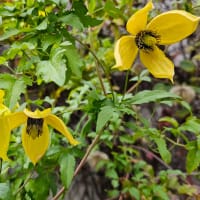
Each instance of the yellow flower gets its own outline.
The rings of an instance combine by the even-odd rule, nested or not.
[[[147,24],[147,20],[149,11],[153,8],[153,4],[151,0],[145,5],[145,7],[138,11],[130,17],[127,23],[126,28],[131,35],[124,36],[119,39],[116,44],[114,54],[116,61],[116,65],[112,68],[116,68],[120,70],[126,70],[130,69],[139,51],[141,61],[147,68],[154,77],[159,78],[167,78],[173,81],[174,70],[174,66],[173,64],[158,47],[160,45],[166,45],[178,42],[191,34],[196,30],[200,17],[195,16],[185,11],[181,10],[174,10],[163,13],[159,15],[154,18]]]
[[[21,125],[22,124],[26,124],[23,128],[22,135],[22,144],[24,148],[25,152],[34,165],[38,162],[38,161],[45,153],[49,145],[50,137],[48,126],[49,125],[51,126],[61,133],[68,139],[69,143],[73,145],[77,145],[79,142],[75,140],[66,127],[62,120],[55,115],[51,113],[51,109],[50,108],[42,111],[38,110],[38,109],[33,112],[26,109],[22,112],[18,112],[14,113],[9,116],[10,126],[11,130]]]
[[[3,103],[3,98],[5,94],[3,90],[0,90],[0,129],[1,127],[0,134],[0,158],[2,158],[4,160],[8,160],[7,153],[9,145],[10,137],[10,133],[8,117],[10,113],[10,111]]]
[[[46,15],[45,11],[39,10],[38,12],[38,16],[40,16],[45,17]]]

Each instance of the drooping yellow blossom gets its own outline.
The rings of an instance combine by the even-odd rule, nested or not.
[[[3,103],[3,98],[5,94],[3,90],[0,90],[0,158],[2,158],[4,160],[8,160],[7,153],[9,145],[10,137],[10,130],[8,121],[8,117],[10,113],[10,111]]]
[[[68,139],[69,143],[73,145],[77,145],[79,143],[73,137],[70,133],[62,120],[55,115],[51,113],[51,109],[50,108],[42,111],[38,110],[38,109],[33,112],[26,109],[23,111],[14,113],[9,116],[10,126],[11,130],[23,124],[26,125],[23,127],[22,136],[22,144],[24,148],[25,152],[34,165],[38,162],[38,161],[45,153],[49,145],[50,140],[50,136],[48,126],[49,125],[61,133]]]
[[[181,10],[174,10],[163,13],[159,15],[154,18],[147,24],[147,20],[149,11],[153,8],[153,4],[151,0],[145,5],[145,7],[138,11],[130,17],[127,23],[126,28],[130,35],[122,36],[116,43],[114,54],[116,61],[116,65],[112,68],[116,68],[120,70],[126,70],[130,69],[139,51],[141,61],[147,68],[154,77],[159,78],[169,78],[173,83],[174,67],[172,62],[165,56],[164,52],[159,49],[158,45],[166,45],[170,44],[175,43],[185,38],[191,34],[196,30],[200,17],[195,16],[185,11]]]

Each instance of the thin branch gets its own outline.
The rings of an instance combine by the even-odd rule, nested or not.
[[[75,40],[77,41],[86,49],[92,54],[96,61],[96,69],[97,73],[100,83],[101,86],[104,94],[105,96],[107,95],[104,84],[103,83],[102,77],[99,69],[99,65],[104,71],[103,65],[98,58],[94,52],[90,48],[77,38],[75,36]]]
[[[152,152],[151,152],[148,150],[144,148],[139,146],[133,145],[134,148],[138,150],[140,150],[146,153],[149,153],[150,152],[154,158],[158,161],[164,166],[168,169],[172,169],[172,167],[167,164],[160,158]]]
[[[185,145],[183,144],[178,143],[167,137],[165,137],[166,139],[167,140],[171,143],[175,145],[175,146],[179,146],[180,147],[185,148]]]
[[[0,160],[0,175],[2,170],[2,165],[3,161],[1,157]]]
[[[34,172],[33,170],[28,177],[26,179],[21,187],[19,187],[15,194],[16,195],[23,189],[28,182],[32,179],[32,176]]]
[[[104,129],[103,127],[98,134],[96,136],[86,151],[86,152],[84,156],[81,160],[79,164],[75,170],[74,173],[73,177],[75,177],[79,172],[85,163],[88,157],[92,150],[99,140],[100,137]],[[65,191],[65,187],[63,186],[58,192],[51,200],[57,200],[63,193]]]
[[[126,73],[125,83],[124,88],[122,99],[122,102],[125,96],[128,84],[128,82],[129,78],[128,80],[129,74],[129,69]]]
[[[134,89],[138,87],[138,86],[142,81],[143,80],[138,80],[131,88],[130,87],[126,93],[131,93]]]

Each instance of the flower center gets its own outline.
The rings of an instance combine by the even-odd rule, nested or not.
[[[43,124],[44,120],[41,118],[37,119],[28,117],[26,130],[27,134],[31,136],[33,138],[31,139],[36,139],[36,137],[38,137],[42,135],[43,129]]]
[[[140,50],[151,51],[153,50],[155,45],[159,43],[159,39],[160,37],[155,33],[149,30],[143,30],[145,31],[141,31],[136,35],[135,40],[137,46]]]

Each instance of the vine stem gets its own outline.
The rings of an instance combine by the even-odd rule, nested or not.
[[[1,157],[0,160],[0,173],[1,175],[2,167],[2,163],[3,161]]]
[[[152,156],[164,166],[167,168],[165,169],[172,169],[172,167],[165,163],[165,162],[152,152],[144,148],[139,146],[133,145],[133,149],[134,148],[138,150],[142,151],[146,153],[151,153]]]
[[[19,187],[15,194],[16,195],[22,190],[29,181],[30,179],[31,181],[34,171],[32,171],[28,177],[26,179],[21,187]]]
[[[131,93],[137,86],[138,88],[138,85],[143,81],[139,80],[132,86],[132,87],[128,89],[127,93]]]
[[[85,48],[92,54],[96,61],[96,69],[99,81],[100,81],[100,84],[102,88],[104,95],[107,96],[106,90],[102,79],[101,73],[99,69],[99,66],[101,66],[101,67],[104,71],[103,67],[102,63],[101,63],[96,55],[90,48],[77,38],[75,37],[73,38],[77,41]]]
[[[73,177],[75,177],[79,172],[85,163],[89,155],[94,147],[98,142],[102,133],[104,129],[102,128],[98,134],[96,136],[90,145],[87,149],[85,154],[84,157],[83,157],[78,165],[75,170],[74,173]],[[58,192],[51,200],[56,200],[64,193],[65,189],[64,185]]]
[[[122,98],[122,102],[124,98],[125,97],[128,84],[129,78],[128,79],[129,75],[129,71],[130,73],[129,69],[126,73],[125,82],[123,94]]]

